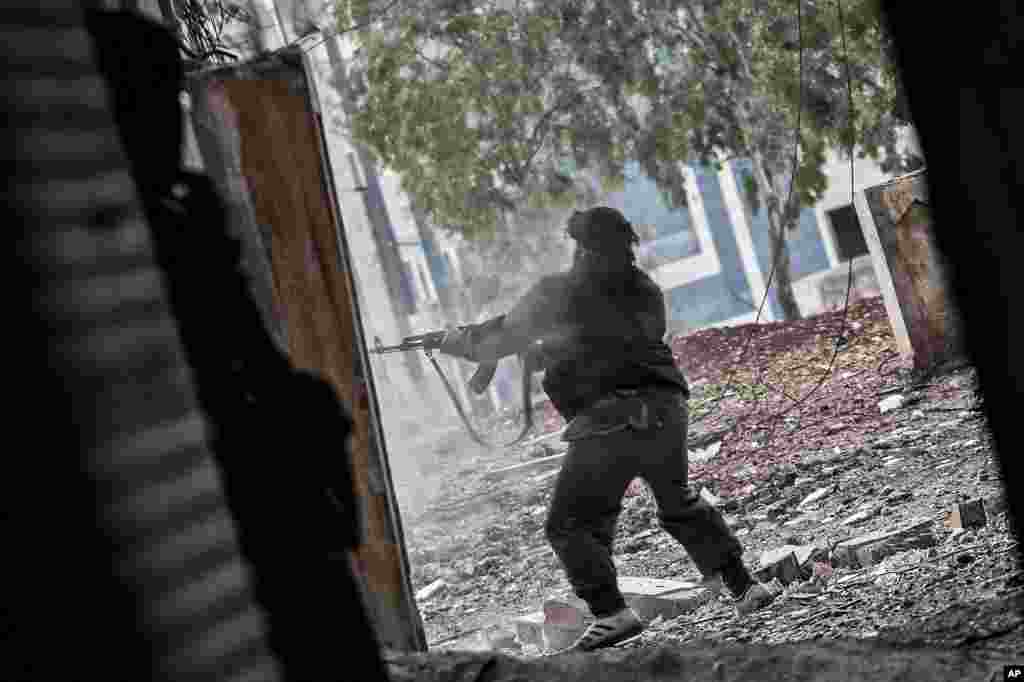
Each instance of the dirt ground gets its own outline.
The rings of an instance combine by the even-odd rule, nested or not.
[[[913,372],[899,359],[882,301],[876,297],[851,305],[844,323],[840,312],[799,321],[706,330],[672,342],[677,359],[692,384],[690,485],[712,494],[744,544],[746,563],[757,570],[764,552],[786,545],[815,548],[814,579],[789,583],[771,607],[744,619],[736,618],[725,595],[673,620],[657,621],[625,649],[699,642],[773,644],[846,638],[880,641],[968,642],[997,658],[1024,662],[1024,622],[1017,597],[1024,588],[1019,552],[1000,509],[1004,493],[982,412],[974,369],[961,362],[924,376]],[[555,433],[564,425],[548,406],[541,416],[546,439],[508,450],[486,451],[455,430],[432,444],[431,457],[420,461],[417,478],[430,500],[402,485],[398,489],[416,590],[425,590],[419,604],[431,649],[480,647],[481,634],[508,625],[509,618],[538,610],[546,597],[567,592],[567,583],[542,531],[557,464],[538,461],[565,448]],[[655,506],[641,482],[635,482],[625,498],[615,545],[615,560],[621,576],[700,580],[684,551],[657,526]],[[845,567],[832,560],[838,542],[916,522],[926,522],[934,545],[897,552],[866,568]],[[989,511],[985,526],[968,530],[947,528],[945,514],[959,503],[984,499]],[[536,465],[502,476],[492,472],[527,461]],[[1009,617],[992,612],[995,604],[1015,604]],[[527,647],[507,653],[528,657],[540,653]],[[830,366],[841,324],[846,331]],[[502,435],[516,431],[511,421],[500,428]],[[820,499],[802,504],[815,491]]]

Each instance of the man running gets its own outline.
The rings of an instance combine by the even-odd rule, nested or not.
[[[718,511],[688,488],[686,448],[688,386],[665,342],[666,318],[664,296],[657,284],[636,266],[633,247],[639,240],[630,223],[616,210],[602,206],[572,215],[567,233],[577,243],[570,271],[542,279],[507,313],[488,322],[449,332],[440,351],[476,362],[493,362],[510,354],[531,354],[545,371],[543,387],[568,426],[562,438],[570,444],[555,486],[545,532],[577,596],[587,603],[596,620],[571,648],[588,651],[617,644],[640,633],[645,627],[618,589],[616,570],[612,560],[612,543],[625,489],[634,478],[641,477],[649,484],[656,500],[660,525],[686,549],[709,585],[724,584],[735,598],[737,613],[746,614],[771,602],[775,594],[754,579],[742,562],[742,547]]]

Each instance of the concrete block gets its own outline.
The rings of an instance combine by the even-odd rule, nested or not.
[[[794,553],[790,552],[774,562],[755,571],[754,576],[759,582],[766,583],[776,579],[784,585],[803,580],[809,577],[809,572],[802,568]]]
[[[760,568],[754,572],[754,577],[763,582],[769,582],[774,578],[784,585],[807,579],[811,576],[811,563],[815,560],[824,558],[828,551],[815,545],[784,545],[782,547],[764,552],[760,559]]]
[[[893,530],[876,532],[856,537],[838,544],[833,551],[832,564],[837,567],[859,568],[873,565],[884,558],[897,553],[917,548],[927,548],[936,546],[938,542],[932,530],[932,522],[928,520],[921,520]]]
[[[981,527],[987,525],[987,518],[984,500],[978,499],[966,503],[958,504],[956,508],[947,513],[943,524],[948,528],[952,529],[957,528],[967,529]]]
[[[690,588],[675,591],[655,596],[647,595],[624,595],[628,604],[644,622],[649,622],[660,616],[665,620],[669,620],[683,614],[694,610],[706,603],[712,598],[713,594],[711,590],[704,588]]]
[[[666,620],[695,609],[710,600],[713,595],[712,591],[695,582],[676,581],[622,576],[619,580],[619,586],[628,604],[643,621],[649,621],[660,616]]]

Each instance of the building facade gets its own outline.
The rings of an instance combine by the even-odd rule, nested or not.
[[[688,207],[670,210],[652,180],[643,176],[636,164],[628,168],[624,189],[604,195],[602,203],[617,208],[633,223],[641,237],[637,260],[665,291],[671,333],[681,334],[707,327],[753,322],[773,271],[766,212],[750,204],[743,189],[752,170],[749,161],[739,160],[724,163],[720,171],[693,162],[684,166]],[[847,263],[853,258],[858,272],[863,272],[869,253],[853,206],[849,160],[832,153],[824,169],[830,184],[818,204],[802,210],[797,228],[788,236],[794,292],[804,316],[834,308],[836,299],[828,285],[840,275],[845,289]],[[853,189],[858,191],[891,178],[869,159],[856,159],[853,168]],[[783,316],[772,285],[759,320],[777,321]],[[868,266],[868,276],[855,278],[855,287],[860,295],[873,295],[875,285]]]

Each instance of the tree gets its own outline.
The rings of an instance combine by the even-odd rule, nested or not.
[[[526,207],[571,207],[585,187],[571,168],[599,176],[607,188],[622,186],[625,164],[633,160],[656,182],[673,208],[686,206],[681,160],[718,164],[721,158],[748,158],[754,167],[751,195],[768,214],[779,302],[788,319],[800,316],[792,290],[786,234],[795,227],[800,207],[815,202],[827,186],[822,168],[827,149],[857,144],[860,155],[880,159],[887,170],[905,168],[914,161],[899,154],[896,130],[907,121],[876,0],[844,0],[841,13],[837,3],[818,0],[640,0],[619,3],[588,0],[426,0],[383,12],[395,0],[338,0],[338,25],[369,25],[354,35],[358,46],[352,72],[357,104],[351,132],[403,178],[403,187],[431,220],[471,237],[493,233],[501,214]],[[799,153],[795,155],[798,117],[800,124]]]
[[[239,58],[238,51],[248,48],[261,47],[257,28],[258,16],[253,0],[235,2],[228,0],[157,0],[157,6],[165,23],[178,37],[182,51],[194,66],[233,62]],[[240,26],[244,35],[240,42],[235,34]]]

